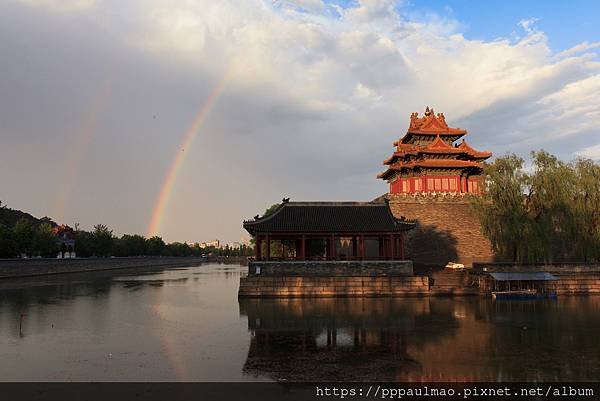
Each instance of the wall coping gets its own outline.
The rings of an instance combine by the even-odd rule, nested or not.
[[[549,264],[545,263],[531,264],[519,264],[502,262],[486,263],[480,263],[474,262],[472,272],[478,274],[483,274],[493,272],[530,272],[534,271],[564,273],[596,273],[600,272],[600,263],[568,262]]]

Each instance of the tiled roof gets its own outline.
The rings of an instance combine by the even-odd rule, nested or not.
[[[481,166],[478,162],[469,160],[447,159],[424,159],[422,160],[413,160],[408,162],[398,161],[391,165],[386,171],[382,172],[377,175],[378,178],[386,179],[391,176],[392,176],[395,171],[399,171],[403,169],[426,168],[440,169],[469,168],[480,170]]]
[[[299,233],[324,232],[340,233],[349,232],[392,232],[408,230],[414,228],[414,223],[395,219],[387,203],[357,202],[283,202],[275,212],[267,216],[248,221],[244,221],[243,226],[252,236],[258,232],[264,233],[291,232]]]

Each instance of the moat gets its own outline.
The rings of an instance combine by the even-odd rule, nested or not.
[[[477,297],[269,299],[237,299],[240,277],[246,274],[246,268],[235,265],[207,264],[187,268],[151,269],[89,273],[0,281],[0,376],[2,381],[267,381],[284,379],[289,381],[424,380],[524,381],[595,380],[600,376],[600,296],[560,296],[558,300],[503,302]]]

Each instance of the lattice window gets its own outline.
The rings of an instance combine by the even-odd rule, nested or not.
[[[456,178],[452,178],[454,179],[450,179],[449,184],[450,190],[452,191],[456,191]]]

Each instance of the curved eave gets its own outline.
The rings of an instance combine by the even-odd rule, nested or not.
[[[387,170],[378,174],[377,173],[377,178],[380,179],[387,179],[391,177],[395,172],[395,170],[390,168],[390,169]]]
[[[450,169],[461,168],[476,168],[480,169],[481,167],[479,163],[474,161],[459,160],[453,159],[431,159],[429,160],[419,161],[404,163],[400,162],[395,165],[390,167],[386,172],[391,171],[399,171],[403,169],[426,168],[446,168]]]
[[[431,136],[429,137],[441,136],[445,137],[449,139],[453,142],[463,137],[467,133],[461,133],[429,132],[408,132],[405,136],[401,138],[400,143],[403,144],[407,144],[411,137],[416,136]]]
[[[467,130],[457,129],[451,129],[453,128],[446,130],[429,130],[411,129],[407,130],[407,134],[426,135],[465,135],[467,134]]]

